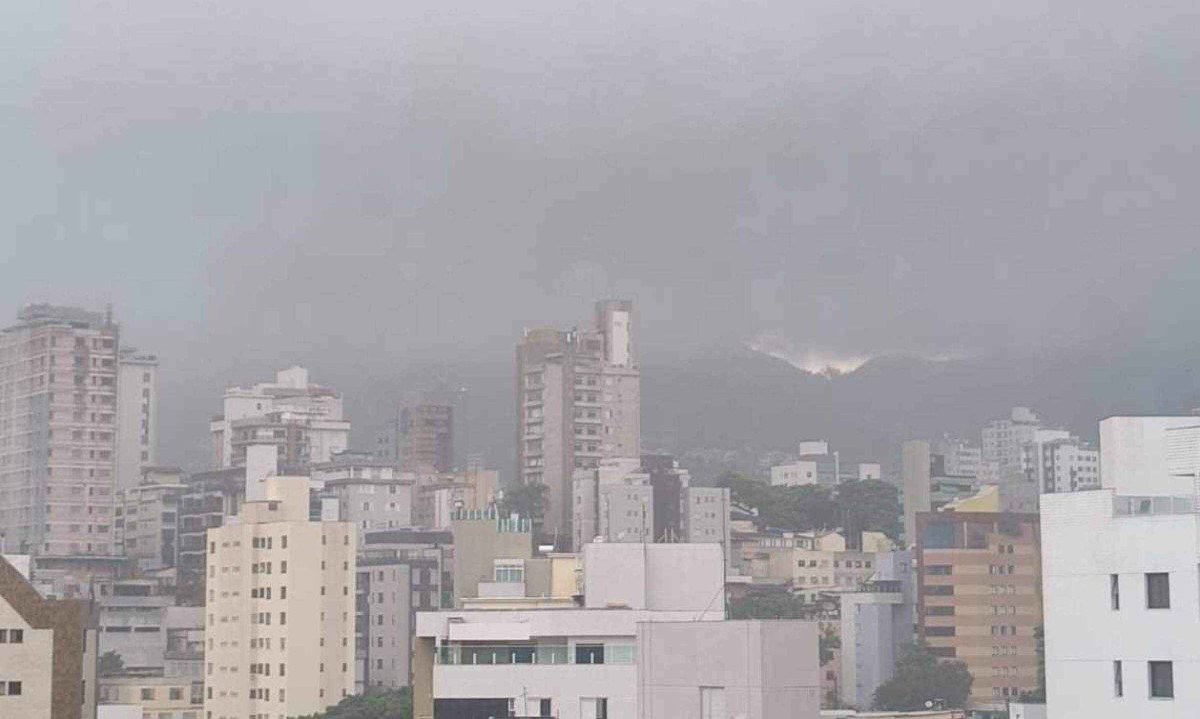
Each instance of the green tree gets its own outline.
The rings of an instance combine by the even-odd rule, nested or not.
[[[1043,624],[1035,627],[1036,650],[1038,673],[1038,681],[1037,690],[1030,692],[1023,692],[1020,697],[1021,702],[1044,703],[1046,699],[1045,637]]]
[[[902,510],[896,487],[880,480],[847,481],[838,485],[835,498],[840,516],[840,525],[850,532],[879,531],[894,539],[898,539],[901,529],[901,520]]]
[[[794,596],[783,592],[775,593],[758,593],[731,600],[729,604],[729,618],[734,619],[807,619],[813,616],[815,608],[804,603]]]
[[[372,690],[364,694],[347,697],[334,706],[321,713],[295,718],[299,719],[412,719],[411,690],[406,687],[401,689],[388,691]]]
[[[891,711],[915,711],[925,709],[927,701],[942,700],[947,708],[964,708],[974,679],[962,661],[941,661],[923,644],[914,644],[907,648],[896,664],[893,677],[876,689],[873,702],[876,709]]]
[[[840,632],[834,630],[832,625],[827,624],[822,627],[819,637],[819,657],[821,666],[829,664],[834,658],[834,652],[841,648]]]
[[[520,484],[504,489],[499,506],[499,512],[503,515],[517,514],[521,517],[530,519],[536,529],[542,527],[547,499],[548,487],[540,482],[529,484]]]
[[[98,675],[107,677],[120,675],[124,672],[125,666],[123,659],[116,651],[109,650],[99,656],[97,666]]]

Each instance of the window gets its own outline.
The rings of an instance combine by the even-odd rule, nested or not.
[[[1115,574],[1110,574],[1110,595],[1111,609],[1115,611],[1120,609],[1120,596],[1119,575]]]
[[[1173,684],[1173,663],[1168,661],[1149,661],[1149,670],[1150,698],[1164,698],[1168,699],[1174,697]]]
[[[604,648],[602,644],[576,644],[575,661],[576,664],[604,664]]]
[[[23,629],[10,629],[8,632],[8,643],[17,644],[23,643]]]
[[[145,701],[149,701],[154,699],[154,695],[155,693],[153,688],[142,688],[140,691],[140,698]]]
[[[179,701],[183,699],[183,690],[177,687],[169,688],[169,699],[173,701]]]
[[[952,569],[951,565],[930,565],[925,568],[928,575],[946,576],[952,574]]]
[[[6,687],[7,691],[5,692],[7,696],[18,696],[22,695],[22,682],[18,681],[8,681]],[[5,687],[3,683],[0,683],[0,690],[3,690]]]
[[[1123,697],[1123,671],[1122,662],[1116,659],[1113,663],[1113,671],[1114,693],[1115,697]]]
[[[1145,577],[1146,587],[1146,605],[1148,609],[1170,609],[1169,573],[1147,573]]]

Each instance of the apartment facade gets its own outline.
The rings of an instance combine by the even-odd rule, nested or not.
[[[90,719],[96,713],[96,680],[97,642],[94,611],[89,603],[79,600],[44,599],[23,574],[5,559],[0,556],[0,716],[27,719]]]
[[[1099,450],[1086,444],[1077,437],[1067,436],[1042,437],[1043,432],[1039,432],[1037,436],[1023,447],[1023,467],[1028,480],[1036,485],[1042,494],[1092,490],[1100,487],[1100,455]]]
[[[416,475],[402,471],[394,465],[374,458],[367,453],[345,452],[335,455],[331,462],[312,466],[312,477],[322,496],[336,500],[339,520],[351,522],[357,528],[360,543],[369,531],[413,527]]]
[[[918,514],[916,551],[918,637],[939,657],[963,661],[975,679],[971,691],[970,702],[975,709],[998,710],[1024,693],[1038,690],[1037,629],[1042,623],[1041,532],[1037,515],[1010,513],[953,511]]]
[[[236,516],[240,511],[245,498],[247,472],[245,467],[190,474],[186,479],[187,486],[180,498],[178,506],[177,579],[179,602],[189,605],[204,605],[204,590],[208,549],[207,533],[209,529],[223,526],[227,518]]]
[[[116,510],[115,531],[117,545],[123,554],[136,562],[139,571],[151,571],[174,567],[177,561],[180,498],[187,488],[182,470],[168,467],[147,467],[142,469],[142,482],[119,491]]]
[[[347,522],[316,522],[309,520],[309,480],[305,477],[271,477],[264,480],[264,500],[243,503],[238,522],[209,530],[207,555],[205,713],[213,719],[281,719],[320,712],[354,692],[356,543],[354,526]]]
[[[876,572],[854,591],[840,593],[839,622],[840,638],[838,695],[846,706],[871,707],[876,689],[893,676],[896,659],[913,638],[916,597],[913,581],[912,553],[908,550],[876,554]]]
[[[0,524],[3,528],[5,550],[55,558],[112,558],[116,556],[113,533],[115,494],[115,461],[117,428],[118,328],[109,315],[67,307],[31,304],[18,312],[18,323],[0,331]],[[105,564],[85,559],[71,585],[84,586],[94,571]],[[71,575],[72,567],[58,563],[62,574]]]
[[[589,541],[715,543],[728,547],[730,531],[729,515],[730,497],[728,488],[691,487],[687,470],[680,469],[671,456],[649,455],[642,458],[615,458],[601,460],[596,468],[575,470],[573,482],[573,549],[578,552]]]
[[[1197,492],[1200,475],[1200,417],[1114,417],[1101,421],[1102,489],[1094,491],[1043,496],[1041,511],[1044,545],[1047,711],[1054,719],[1165,718],[1193,716],[1200,701],[1200,576],[1197,548],[1200,544],[1200,516]]]
[[[118,364],[116,479],[117,490],[126,489],[140,482],[143,468],[157,465],[158,423],[158,382],[159,360],[155,355],[138,353],[134,348],[120,348]]]
[[[343,418],[343,399],[334,389],[310,383],[308,369],[296,366],[278,372],[274,382],[261,383],[248,388],[231,387],[226,390],[223,400],[223,413],[210,421],[213,467],[219,469],[245,465],[247,449],[253,445],[270,444],[276,447],[281,468],[304,468],[308,465],[329,462],[334,454],[347,449],[351,422]]]
[[[517,476],[525,484],[540,483],[548,487],[548,503],[543,529],[568,544],[572,536],[572,482],[574,470],[596,468],[603,458],[640,456],[640,375],[635,352],[632,303],[622,299],[597,302],[594,327],[582,330],[528,329],[517,349]]]

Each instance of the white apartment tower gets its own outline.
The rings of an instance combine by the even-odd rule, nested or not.
[[[118,490],[128,489],[139,484],[143,468],[157,464],[158,420],[158,358],[153,355],[137,353],[133,348],[122,348],[118,358],[117,403],[117,449],[116,484]]]
[[[223,413],[210,422],[214,468],[245,466],[247,447],[257,444],[274,444],[277,448],[279,466],[286,468],[306,467],[311,464],[330,462],[334,454],[347,449],[351,422],[343,418],[343,401],[341,395],[329,388],[309,383],[308,369],[297,366],[277,372],[275,382],[261,383],[248,388],[229,387],[224,394]]]
[[[1019,471],[1022,466],[1024,445],[1034,439],[1034,435],[1041,427],[1041,419],[1031,410],[1024,407],[1014,407],[1008,419],[990,421],[981,432],[982,445],[981,452],[980,477],[981,481],[994,482],[1001,478],[1006,472]]]
[[[1197,503],[1197,481],[1200,477],[1200,417],[1112,417],[1101,422],[1102,488],[1095,491],[1042,495],[1041,509],[1047,710],[1054,719],[1180,718],[1193,716],[1200,701],[1200,592],[1200,514]]]
[[[633,306],[628,300],[609,300],[596,303],[594,329],[528,329],[517,349],[518,476],[523,483],[544,483],[548,488],[548,501],[543,530],[570,542],[572,514],[572,478],[575,470],[596,468],[602,459],[640,456],[640,378],[633,332]]]
[[[280,476],[263,479],[261,488],[247,488],[247,496],[261,493],[264,499],[244,503],[237,521],[207,531],[205,719],[283,719],[322,712],[354,691],[356,539],[352,523],[309,521],[309,478]]]
[[[117,444],[118,328],[109,314],[43,304],[26,306],[18,312],[18,323],[0,331],[0,544],[7,551],[64,559],[112,557],[115,553],[113,529],[115,500],[114,471]]]

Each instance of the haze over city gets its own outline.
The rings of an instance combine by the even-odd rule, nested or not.
[[[124,704],[147,677],[189,696],[155,719],[244,719],[234,700],[264,701],[265,689],[166,681],[198,670],[196,653],[235,647],[250,630],[227,617],[283,618],[229,604],[242,590],[215,574],[269,573],[232,549],[324,553],[319,572],[291,558],[291,595],[343,588],[348,607],[296,603],[291,623],[399,617],[385,657],[357,646],[339,675],[303,679],[323,693],[257,713],[328,711],[342,696],[401,691],[410,717],[554,716],[577,719],[661,719],[681,702],[651,687],[678,668],[651,640],[690,655],[732,646],[825,683],[763,699],[805,710],[755,719],[813,719],[815,710],[926,708],[987,718],[1026,702],[1059,719],[1116,711],[1195,712],[1180,665],[1192,658],[1156,640],[1194,629],[1171,614],[1107,615],[1087,603],[1166,610],[1194,600],[1196,557],[1163,548],[1191,542],[1186,525],[1161,542],[1134,522],[1187,524],[1193,417],[1200,413],[1197,221],[1200,15],[1193,2],[1008,2],[991,8],[945,0],[754,2],[442,2],[17,2],[0,8],[0,553],[0,597],[22,618],[55,616],[54,627],[0,625],[0,703],[33,685],[3,672],[42,658],[6,659],[12,632],[54,631],[57,656],[93,631],[116,646],[107,664],[81,650],[54,686],[90,681],[52,719],[105,719],[94,704]],[[418,673],[493,662],[638,665],[644,694],[509,694],[482,697],[480,685]],[[482,651],[490,629],[452,630],[451,609],[467,621],[544,622],[540,609],[599,610],[629,610],[604,646],[573,623],[538,626],[545,657],[519,643]],[[154,597],[163,644],[143,645],[108,596]],[[1087,622],[1147,639],[1150,644],[1089,645],[1067,610],[1076,599]],[[991,596],[990,645],[953,594],[960,581]],[[1071,579],[1088,536],[1066,518],[1087,516],[1099,547],[1138,547],[1139,560],[1095,550]],[[1062,702],[1101,683],[1104,696],[1154,699],[1130,706]],[[725,719],[739,700],[699,690],[703,719]],[[868,652],[842,651],[868,624],[893,637]],[[708,640],[662,627],[686,616],[714,624]],[[153,531],[126,513],[145,500],[163,513]],[[1068,649],[1106,667],[1102,681],[1070,664]],[[275,573],[252,599],[274,602],[287,592]],[[401,559],[399,575],[362,578],[360,569]],[[376,637],[330,626],[350,646]],[[177,673],[165,657],[180,651],[194,663]],[[633,589],[630,575],[667,576]]]

